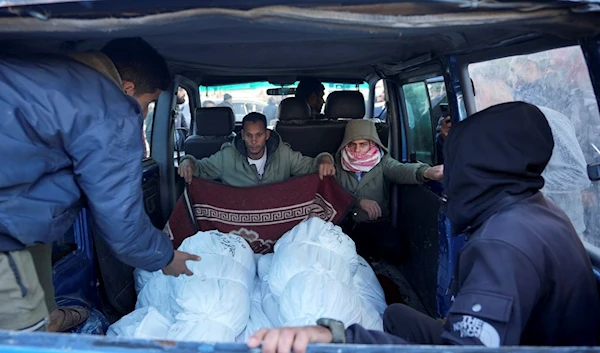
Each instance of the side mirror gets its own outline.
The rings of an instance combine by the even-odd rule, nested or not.
[[[596,181],[600,180],[600,163],[596,163],[592,164],[588,164],[587,169],[588,176],[591,181]]]

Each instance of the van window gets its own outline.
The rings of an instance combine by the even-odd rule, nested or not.
[[[155,108],[155,102],[151,102],[148,107],[148,111],[144,119],[143,126],[144,148],[144,155],[143,159],[147,159],[151,157],[151,141],[153,125],[153,121]]]
[[[373,111],[372,118],[374,122],[387,122],[387,98],[385,88],[385,81],[382,79],[377,82],[375,86]]]
[[[580,237],[589,244],[600,248],[600,184],[590,182],[586,167],[588,163],[596,163],[600,161],[600,119],[598,107],[583,54],[579,46],[573,46],[524,55],[508,57],[469,65],[469,73],[474,83],[476,107],[478,111],[499,103],[514,101],[524,101],[538,106],[546,116],[553,133],[555,146],[551,160],[543,175],[546,182],[542,192],[564,210],[571,220]]]
[[[192,121],[190,105],[189,94],[183,87],[178,87],[175,106],[173,114],[174,132],[174,148],[175,152],[184,150],[184,144],[185,140],[191,133],[191,127]],[[175,153],[175,158],[177,158],[177,153]]]
[[[410,145],[410,153],[414,153],[418,161],[433,165],[435,158],[434,131],[435,126],[433,120],[437,124],[438,117],[433,115],[435,107],[439,107],[439,100],[434,108],[431,105],[433,101],[430,97],[430,90],[426,81],[411,83],[402,86],[402,90],[404,94],[404,108],[405,106],[408,122],[408,130]]]

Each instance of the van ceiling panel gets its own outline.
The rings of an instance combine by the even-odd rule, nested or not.
[[[116,37],[140,36],[146,39],[166,57],[173,72],[182,74],[205,84],[224,83],[291,74],[363,79],[374,72],[374,65],[387,74],[400,63],[425,54],[439,55],[488,47],[516,38],[544,37],[566,39],[597,35],[600,30],[600,13],[575,13],[563,8],[528,11],[468,11],[409,16],[398,14],[399,4],[368,5],[362,9],[374,8],[373,13],[362,13],[282,6],[264,7],[246,11],[210,8],[195,9],[135,17],[81,18],[50,18],[46,21],[30,17],[0,17],[0,46],[5,50],[12,51],[65,53],[71,51],[99,49],[106,41]],[[390,14],[379,14],[387,6]]]

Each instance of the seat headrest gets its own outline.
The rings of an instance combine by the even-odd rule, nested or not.
[[[196,134],[202,136],[228,136],[234,131],[235,123],[235,116],[233,110],[228,107],[212,107],[208,108],[196,108],[195,112],[196,130]]]
[[[301,120],[307,120],[311,119],[311,112],[310,107],[307,102],[301,99],[293,97],[284,99],[280,103],[278,109],[278,118],[280,121]]]
[[[325,115],[327,119],[362,119],[365,114],[365,102],[362,93],[358,91],[337,91],[330,94],[329,95],[326,102],[325,111]]]

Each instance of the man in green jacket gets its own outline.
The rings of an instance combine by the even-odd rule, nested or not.
[[[284,181],[293,176],[307,175],[318,171],[321,178],[335,175],[335,169],[332,156],[327,153],[320,154],[315,158],[307,157],[298,152],[292,150],[289,145],[283,142],[277,132],[267,129],[265,115],[258,113],[250,113],[243,118],[243,129],[240,134],[236,136],[233,142],[224,144],[218,152],[209,157],[198,160],[189,154],[183,158],[179,168],[179,175],[183,177],[187,183],[191,183],[193,177],[198,177],[206,179],[219,179],[225,184],[238,187],[247,187]]]

